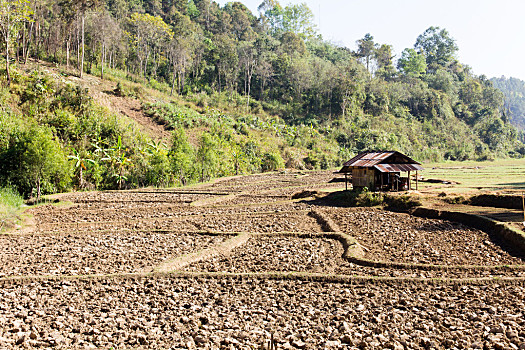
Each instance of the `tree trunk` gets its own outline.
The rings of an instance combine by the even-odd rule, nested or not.
[[[68,34],[68,37],[66,41],[66,67],[69,68],[70,62],[70,52],[71,38],[71,34]]]
[[[173,76],[171,89],[170,94],[171,97],[173,94],[176,78],[176,72],[175,65],[173,65]]]
[[[32,35],[33,27],[33,23],[35,22],[31,22],[30,26],[29,33],[26,40],[26,48],[24,58],[24,64],[27,64],[28,57],[30,52],[30,46]]]
[[[37,47],[36,48],[37,54],[37,58],[40,59],[40,47],[41,39],[40,41],[41,31],[40,24],[38,21],[36,26],[35,33],[35,39]]]
[[[84,185],[83,174],[83,167],[82,169],[83,164],[81,164],[79,170],[79,185],[80,189],[83,189]]]
[[[16,46],[15,51],[15,62],[18,62],[19,60],[19,54],[20,44],[19,35],[17,35],[15,45]]]
[[[40,176],[38,176],[37,181],[37,203],[39,202],[41,195],[41,180]]]
[[[85,50],[84,46],[85,42],[85,33],[84,28],[85,16],[86,15],[82,14],[81,23],[81,28],[82,34],[81,32],[82,37],[81,38],[82,52],[81,56],[80,73],[80,78],[84,77],[83,76],[83,68],[84,64]]]
[[[22,49],[22,58],[25,59],[26,51],[26,24],[25,22],[23,26],[22,37],[22,41],[21,39],[22,45],[21,43]]]
[[[103,81],[104,77],[104,72],[105,50],[105,46],[106,45],[102,44],[102,48],[101,61],[101,78]]]
[[[7,86],[10,86],[11,80],[9,68],[9,38],[7,34],[4,39],[6,44],[6,66],[7,82]]]
[[[147,81],[147,66],[150,54],[150,51],[148,50],[145,58],[143,74],[146,81]]]

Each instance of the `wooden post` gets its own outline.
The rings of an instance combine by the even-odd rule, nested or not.
[[[345,190],[348,191],[348,185],[347,174],[345,171]]]
[[[416,192],[418,189],[418,171],[416,171]]]
[[[523,224],[525,227],[525,195],[522,191],[522,201],[523,213],[524,219]]]
[[[408,171],[408,179],[407,183],[408,181],[407,186],[409,192],[411,189],[411,182],[410,175],[410,171]]]

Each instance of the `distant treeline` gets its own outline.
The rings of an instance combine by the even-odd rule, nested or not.
[[[495,87],[502,91],[505,96],[504,111],[505,115],[509,117],[512,123],[522,130],[525,130],[525,81],[515,78],[509,78],[501,77],[499,78],[492,78],[491,80]]]

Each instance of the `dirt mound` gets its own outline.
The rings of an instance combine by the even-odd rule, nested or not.
[[[503,208],[512,209],[516,209],[520,210],[523,209],[523,201],[521,196],[513,195],[505,195],[485,194],[480,195],[476,195],[469,198],[469,204],[477,206],[482,206]]]

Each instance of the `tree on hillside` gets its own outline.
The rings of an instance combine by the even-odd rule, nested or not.
[[[258,7],[258,12],[259,10],[261,20],[264,28],[270,32],[270,34],[275,35],[282,27],[283,13],[283,9],[277,0],[264,0]]]
[[[284,32],[290,32],[300,36],[302,39],[311,39],[316,35],[317,31],[316,25],[314,23],[314,17],[313,13],[306,3],[296,4],[291,4],[283,8],[277,0],[265,0],[259,5],[258,10],[260,13],[262,23],[271,34],[272,35],[277,37]]]
[[[104,66],[105,66],[108,54],[112,47],[116,47],[121,39],[122,33],[118,24],[114,18],[105,10],[101,12],[94,13],[92,27],[93,25],[93,36],[95,43],[100,44],[100,53],[101,75],[101,79],[104,79]]]
[[[239,62],[243,69],[244,73],[244,92],[247,99],[247,110],[248,112],[250,98],[251,84],[252,78],[255,70],[258,64],[258,60],[257,53],[254,41],[244,41],[240,43],[238,50]]]
[[[173,33],[169,25],[164,22],[160,16],[153,16],[146,14],[133,13],[129,21],[131,28],[131,33],[129,33],[130,42],[134,50],[136,56],[139,61],[139,70],[146,79],[147,75],[147,68],[150,57],[153,54],[154,65],[156,65],[156,55],[160,54],[161,47],[173,38]]]
[[[227,4],[224,9],[230,16],[231,20],[231,25],[232,31],[237,40],[250,40],[252,35],[248,32],[253,32],[252,26],[256,19],[251,12],[246,6],[239,2],[233,2]]]
[[[377,48],[377,44],[374,43],[373,36],[368,33],[362,38],[357,41],[358,49],[357,53],[358,57],[362,58],[364,59],[366,68],[370,73],[370,66],[371,60],[374,56],[376,48]]]
[[[198,43],[199,28],[193,25],[189,17],[176,11],[173,16],[173,22],[172,26],[174,35],[172,40],[168,41],[168,58],[171,63],[173,71],[172,86],[170,95],[172,95],[176,84],[179,95],[185,86],[186,73],[192,63],[196,51],[203,45]]]
[[[24,22],[31,21],[33,12],[30,7],[30,2],[27,0],[0,0],[0,33],[4,42],[5,48],[7,82],[7,85],[10,85],[11,79],[9,67],[10,59],[11,42],[18,36],[18,33]]]
[[[14,185],[26,197],[35,194],[38,201],[43,192],[52,193],[65,189],[69,185],[70,179],[70,170],[64,150],[49,128],[32,125],[26,130],[22,130],[16,137],[12,137],[9,147],[0,153],[0,181]]]
[[[305,39],[311,38],[315,36],[317,30],[314,21],[314,17],[313,13],[309,7],[304,3],[293,5],[291,4],[285,7],[283,13],[283,17],[282,30],[285,32],[291,32],[296,34]]]
[[[414,46],[415,49],[425,54],[427,64],[431,69],[435,70],[437,65],[444,66],[455,58],[455,55],[458,50],[458,47],[455,42],[446,29],[440,29],[440,27],[435,27],[431,26],[422,34],[418,37]]]
[[[392,46],[390,45],[384,44],[375,50],[374,57],[377,63],[377,68],[376,75],[379,75],[385,79],[391,78],[395,73],[395,69],[393,65],[393,60],[394,56],[392,53]]]
[[[85,19],[87,11],[94,9],[99,5],[99,0],[69,0],[72,6],[77,9],[77,13],[81,19],[81,57],[79,63],[78,61],[79,67],[79,73],[81,79],[83,75],[85,53]]]
[[[217,71],[219,93],[221,90],[222,83],[221,78],[223,78],[227,89],[233,92],[233,88],[236,80],[239,67],[238,63],[239,59],[236,46],[237,44],[235,40],[227,34],[220,34],[215,37],[215,57],[216,61],[215,63]]]
[[[401,57],[398,61],[398,69],[402,71],[406,76],[414,78],[418,78],[425,73],[427,66],[425,58],[423,54],[417,52],[413,49],[407,48],[402,52]]]

